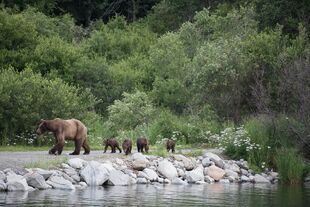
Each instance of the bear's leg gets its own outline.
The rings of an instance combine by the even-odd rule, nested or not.
[[[172,149],[172,153],[175,153],[175,147],[173,145]]]
[[[82,146],[84,149],[84,153],[85,155],[90,153],[90,147],[87,141],[87,139],[85,139]]]
[[[59,140],[56,146],[57,147],[58,155],[62,155],[61,154],[63,150],[64,144],[64,139],[59,139]]]
[[[56,150],[56,145],[50,149],[48,153],[54,155],[56,154],[57,148]]]
[[[116,147],[119,151],[121,154],[122,151],[119,146],[120,145],[116,145]]]
[[[69,154],[72,155],[79,155],[80,153],[80,151],[82,143],[82,139],[78,139],[78,137],[75,141],[75,150],[71,153]]]
[[[112,150],[111,153],[115,153],[116,152],[115,147],[114,145],[112,146],[111,147]]]
[[[109,145],[107,144],[106,143],[104,150],[104,152],[105,154]]]
[[[57,143],[58,143],[56,134],[54,134],[55,140],[55,145],[50,149],[48,153],[51,154],[56,155],[57,147]]]
[[[130,146],[128,150],[129,152],[129,154],[131,154],[132,146]]]

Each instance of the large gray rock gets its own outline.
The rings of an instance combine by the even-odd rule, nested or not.
[[[158,172],[163,176],[166,178],[170,179],[171,180],[173,178],[178,176],[177,170],[176,169],[171,162],[170,163],[167,159],[163,159],[165,160],[159,162],[158,165]]]
[[[67,168],[63,169],[63,172],[67,175],[77,183],[80,182],[80,177],[78,173],[75,169],[70,167],[71,168]]]
[[[176,160],[183,163],[184,164],[184,168],[187,170],[191,170],[195,168],[196,166],[196,164],[195,160],[191,159],[179,154],[173,156],[175,160]]]
[[[240,178],[240,181],[243,182],[250,182],[250,181],[249,177],[248,177],[244,175],[243,174]]]
[[[242,158],[241,160],[236,162],[237,165],[241,168],[247,170],[249,169],[248,162],[243,160]]]
[[[203,156],[204,158],[208,158],[207,157],[211,160],[209,161],[213,161],[215,164],[217,166],[221,168],[224,168],[224,164],[225,164],[223,160],[217,155],[211,152],[206,152]]]
[[[203,167],[208,167],[212,165],[213,164],[215,163],[211,161],[209,157],[205,157],[207,158],[203,158],[201,162],[202,162]]]
[[[254,182],[257,183],[270,183],[270,181],[261,175],[257,174],[255,174],[254,178]]]
[[[217,181],[221,179],[222,179],[225,174],[225,171],[222,169],[214,165],[211,166],[207,168],[206,169],[206,174],[213,178],[213,179]]]
[[[228,162],[224,164],[224,168],[225,170],[228,169],[238,173],[240,173],[240,168],[237,164],[232,161],[228,161]]]
[[[46,180],[55,172],[51,171],[38,168],[36,168],[32,171],[36,172],[44,177],[45,181]]]
[[[108,180],[108,185],[117,186],[125,186],[131,184],[131,180],[130,176],[126,174],[119,170],[115,170],[111,172]]]
[[[249,174],[250,173],[246,170],[242,168],[241,167],[240,171],[242,175],[248,176]]]
[[[129,158],[133,161],[140,160],[146,161],[144,162],[148,162],[147,157],[146,159],[146,155],[145,157],[142,153],[136,153],[132,154],[133,155]]]
[[[198,181],[204,181],[203,167],[201,166],[200,166],[195,169],[191,171],[186,171],[185,174],[186,179],[188,182],[189,183],[196,183]]]
[[[132,163],[132,167],[134,170],[138,170],[139,171],[144,170],[147,166],[147,162],[143,160],[134,160]]]
[[[233,178],[234,178],[234,180],[238,179],[239,177],[238,173],[234,171],[229,169],[225,169],[225,174],[228,178],[229,176]]]
[[[52,175],[48,180],[46,183],[56,189],[73,190],[75,190],[75,186],[69,181],[60,176],[54,175]]]
[[[185,181],[184,181],[181,179],[177,177],[174,177],[171,182],[171,184],[180,185],[186,185],[189,184]]]
[[[181,169],[178,168],[177,171],[178,173],[178,177],[184,177],[185,176],[185,172]]]
[[[14,173],[9,173],[7,176],[7,190],[10,191],[24,191],[35,190],[32,187],[28,186],[26,179],[22,176],[21,175],[17,175]]]
[[[158,176],[156,172],[154,170],[146,168],[146,169],[143,170],[143,171],[147,176],[150,181],[157,181],[158,180]]]
[[[90,161],[86,167],[81,170],[80,174],[84,181],[89,185],[102,185],[109,179],[110,171],[102,164],[96,161]]]
[[[48,185],[47,184],[43,176],[36,172],[32,172],[34,173],[29,173],[23,176],[27,179],[26,180],[28,185],[30,186],[41,190],[42,189],[47,189],[52,187]]]
[[[68,175],[65,173],[61,172],[60,175],[65,179],[74,184],[79,183],[76,181]]]
[[[76,169],[80,169],[84,167],[87,163],[87,162],[79,158],[71,158],[73,159],[69,159],[68,162],[69,166],[70,166]]]
[[[5,191],[7,189],[7,185],[6,184],[3,180],[0,180],[0,192],[3,191]]]
[[[107,169],[109,173],[115,170],[115,168],[113,166],[112,162],[108,161],[107,161],[103,163],[102,162],[102,166],[106,168]]]
[[[1,180],[4,181],[6,180],[6,176],[4,172],[0,171],[0,182]]]
[[[141,153],[134,153],[130,158],[132,161],[132,166],[134,170],[144,170],[147,166],[147,165],[149,162],[146,157],[147,156],[145,156]]]

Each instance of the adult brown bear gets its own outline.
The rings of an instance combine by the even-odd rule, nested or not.
[[[125,139],[122,144],[123,152],[125,152],[126,155],[130,154],[132,149],[132,141],[129,139]]]
[[[168,152],[171,150],[173,154],[175,151],[175,141],[171,139],[168,139],[166,142],[166,148]]]
[[[121,152],[122,152],[119,146],[119,144],[117,140],[113,138],[108,138],[110,139],[106,139],[103,144],[105,145],[104,152],[105,154],[109,145],[110,146],[112,151],[110,152],[112,153],[116,153],[116,149],[114,148],[117,148],[121,154]]]
[[[145,152],[148,153],[149,148],[148,144],[148,140],[144,137],[141,137],[137,139],[137,148],[139,153],[141,150],[142,154],[144,152],[143,149],[145,149]]]
[[[62,120],[64,119],[61,119],[57,118],[53,120],[41,120],[38,127],[37,131],[36,131],[38,135],[44,134],[44,133],[48,132],[52,132],[54,135],[56,143],[49,151],[49,154],[56,154],[60,155],[62,153],[65,140],[71,140],[75,141],[75,150],[69,155],[79,155],[80,153],[81,145],[84,149],[84,154],[89,154],[90,152],[90,148],[87,142],[87,129],[85,125],[80,121],[76,119]]]

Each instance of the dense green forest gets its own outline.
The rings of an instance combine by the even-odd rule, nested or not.
[[[301,166],[300,156],[310,158],[310,2],[306,0],[206,0],[149,0],[145,1],[105,0],[67,0],[63,1],[41,0],[11,1],[1,0],[0,12],[0,145],[39,145],[52,143],[52,139],[46,140],[37,139],[34,133],[38,119],[77,118],[85,122],[88,128],[91,145],[100,145],[104,138],[113,136],[123,139],[128,136],[133,139],[142,135],[147,136],[153,145],[165,138],[172,138],[183,144],[201,143],[220,146],[233,158],[244,158],[259,169],[264,167],[281,168]],[[287,164],[282,158],[283,154],[296,160]]]

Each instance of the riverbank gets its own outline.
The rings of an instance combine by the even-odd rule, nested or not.
[[[211,152],[205,152],[203,156],[193,157],[189,157],[179,154],[173,154],[166,158],[152,155],[144,155],[140,153],[135,153],[129,156],[125,156],[118,154],[119,157],[111,156],[104,159],[100,158],[96,160],[86,160],[76,157],[69,159],[62,163],[57,167],[48,170],[37,168],[26,168],[12,169],[8,168],[0,172],[0,189],[3,191],[28,191],[48,189],[65,189],[69,190],[82,189],[88,186],[100,186],[104,185],[119,186],[123,186],[139,184],[155,184],[153,183],[182,185],[193,184],[218,183],[260,183],[273,184],[278,182],[278,173],[270,171],[258,174],[249,168],[248,163],[243,160],[226,160]]]

